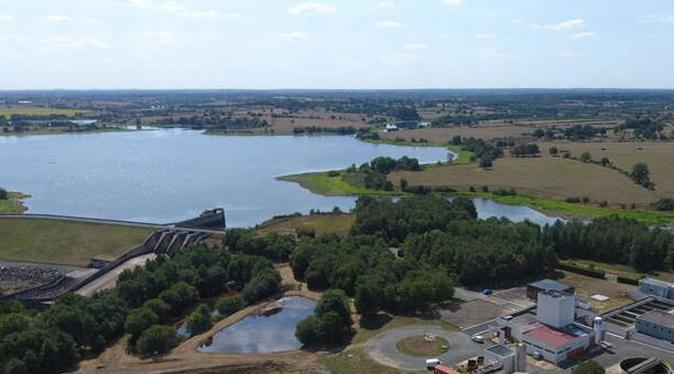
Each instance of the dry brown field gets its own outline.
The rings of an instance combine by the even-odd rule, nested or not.
[[[483,170],[475,163],[464,165],[453,165],[430,168],[421,172],[393,172],[389,178],[398,186],[400,178],[406,178],[411,185],[442,186],[450,186],[466,191],[471,185],[478,189],[485,184],[492,190],[499,188],[509,189],[513,188],[520,193],[538,197],[562,200],[572,197],[587,197],[593,202],[607,201],[610,206],[635,203],[642,208],[656,199],[656,192],[648,190],[635,184],[627,177],[612,169],[593,164],[585,164],[578,161],[545,155],[537,158],[513,158],[508,156],[494,161],[493,169]]]
[[[589,151],[595,161],[605,157],[614,162],[617,167],[629,171],[636,162],[645,162],[651,171],[651,179],[656,185],[656,189],[653,194],[654,197],[674,197],[674,142],[633,142],[559,142],[553,143],[561,150],[569,150],[574,156],[580,156],[584,151]],[[552,143],[542,143],[541,150],[546,156]]]

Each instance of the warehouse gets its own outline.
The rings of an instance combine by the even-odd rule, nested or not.
[[[636,328],[638,332],[655,338],[668,341],[674,344],[674,316],[673,311],[667,312],[656,310],[651,311],[636,318]]]

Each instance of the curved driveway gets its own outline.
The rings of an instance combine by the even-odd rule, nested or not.
[[[444,338],[449,342],[449,351],[439,356],[427,358],[438,358],[447,365],[451,365],[480,354],[484,346],[472,341],[469,336],[460,332],[451,332],[436,326],[428,326],[410,326],[402,327],[386,331],[375,336],[367,341],[365,345],[367,351],[371,357],[380,363],[402,369],[413,370],[425,369],[425,357],[416,357],[405,354],[397,350],[396,345],[400,340],[409,337],[427,334]]]

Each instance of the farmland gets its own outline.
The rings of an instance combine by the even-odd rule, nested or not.
[[[150,230],[119,226],[28,218],[14,218],[0,217],[0,235],[2,242],[0,249],[0,258],[81,266],[87,265],[91,257],[98,256],[113,259],[143,242]]]
[[[79,114],[86,113],[86,111],[75,109],[56,108],[44,107],[16,106],[11,107],[0,107],[0,115],[9,118],[13,115],[34,116],[42,116],[57,115],[69,117],[74,117]]]

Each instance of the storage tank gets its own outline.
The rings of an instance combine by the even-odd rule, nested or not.
[[[598,316],[594,318],[593,326],[595,333],[595,340],[597,344],[601,344],[605,339],[605,328],[604,323],[602,317]]]
[[[516,345],[515,367],[515,371],[520,372],[526,372],[526,358],[527,354],[526,347],[524,344],[520,343]]]

